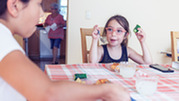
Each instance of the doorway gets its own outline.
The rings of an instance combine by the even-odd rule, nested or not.
[[[44,37],[47,37],[47,34],[46,36],[44,35],[45,34],[41,35],[40,30],[38,27],[37,29],[34,33],[29,39],[28,37],[28,55],[31,60],[36,61],[36,60],[39,61],[52,61],[52,57],[53,57],[51,53],[50,54],[46,53],[48,54],[45,53],[45,56],[42,56],[42,51],[45,52],[43,51],[51,50],[49,45],[49,41],[50,42],[48,38],[43,39]],[[67,0],[43,0],[42,5],[42,7],[45,13],[51,12],[50,11],[50,4],[55,2],[59,4],[59,9],[61,10],[60,13],[61,14],[63,15],[65,21],[67,21],[67,13],[68,9],[67,11],[68,5]],[[65,64],[66,54],[66,27],[64,27],[64,34],[65,32],[64,40],[61,41],[61,43],[59,53],[60,53],[58,59],[59,57],[59,63],[61,64]],[[42,44],[49,46],[48,47],[44,46],[45,47],[41,46],[41,41],[46,42]],[[43,50],[40,49],[43,47]],[[43,27],[42,29],[44,29]],[[43,38],[42,37],[43,35]]]

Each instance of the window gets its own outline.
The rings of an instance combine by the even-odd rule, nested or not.
[[[60,10],[61,10],[60,13],[61,14],[63,15],[65,21],[67,18],[67,0],[59,0]]]

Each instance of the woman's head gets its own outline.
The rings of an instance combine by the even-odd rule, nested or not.
[[[56,3],[52,3],[51,5],[51,9],[52,13],[58,13],[58,4]]]
[[[4,15],[5,11],[6,13],[7,7],[7,1],[9,0],[1,0],[0,7],[0,16]],[[30,2],[28,1],[30,0],[21,0],[21,2],[26,3]]]
[[[0,23],[1,23],[8,27],[12,34],[17,34],[25,38],[31,36],[32,34],[36,29],[36,24],[38,24],[39,20],[40,17],[43,16],[43,12],[41,4],[42,4],[42,0],[3,0],[5,1],[0,3],[0,7],[4,5],[5,5],[3,9],[0,9],[1,13],[0,18]]]
[[[109,19],[106,24],[104,29],[103,34],[105,37],[107,34],[107,32],[110,33],[108,32],[113,33],[115,30],[116,34],[118,33],[119,35],[120,33],[124,34],[124,37],[121,43],[123,45],[127,45],[128,41],[128,37],[127,37],[129,33],[129,24],[126,18],[120,15],[115,15],[110,18]],[[117,26],[115,27],[120,26],[121,28],[116,29],[113,27]],[[116,25],[114,24],[117,23]],[[112,24],[114,25],[109,25]]]

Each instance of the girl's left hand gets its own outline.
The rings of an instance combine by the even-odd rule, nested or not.
[[[144,42],[146,37],[146,35],[142,28],[138,28],[138,32],[136,33],[135,33],[137,37],[140,42]]]

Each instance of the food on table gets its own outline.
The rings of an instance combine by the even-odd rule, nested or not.
[[[74,74],[74,80],[76,80],[78,78],[83,79],[87,78],[87,75],[85,73],[81,74],[78,73]]]
[[[108,79],[101,79],[97,80],[95,84],[100,84],[111,83]]]
[[[77,77],[76,82],[84,84],[87,82],[80,80],[82,79],[78,78]]]
[[[114,70],[118,70],[121,69],[117,66],[119,66],[119,63],[114,63],[111,65],[111,69]]]

